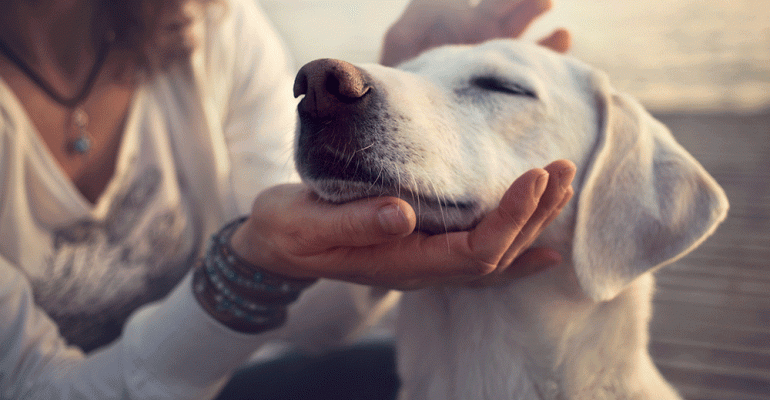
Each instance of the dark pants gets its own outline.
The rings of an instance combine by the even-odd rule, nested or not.
[[[396,398],[398,386],[398,380],[395,369],[395,354],[392,344],[377,343],[354,346],[315,356],[294,353],[269,362],[248,367],[236,373],[220,394],[218,400],[234,400],[239,399],[268,400],[289,399],[296,400],[323,399],[344,400],[348,399],[365,400],[392,400]]]

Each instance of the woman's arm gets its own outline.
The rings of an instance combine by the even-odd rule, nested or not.
[[[234,369],[246,361],[250,353],[264,342],[264,337],[239,334],[224,327],[208,315],[197,303],[192,294],[189,278],[182,282],[167,299],[142,309],[130,318],[125,327],[123,336],[111,345],[88,355],[66,344],[52,320],[35,305],[31,287],[23,274],[0,257],[0,392],[3,398],[100,399],[199,399],[213,397]]]

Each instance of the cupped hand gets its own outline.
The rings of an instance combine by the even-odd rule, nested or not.
[[[573,195],[571,182],[575,174],[575,165],[568,161],[559,160],[542,169],[533,169],[520,176],[508,189],[497,208],[492,211],[472,230],[433,235],[414,232],[416,217],[411,207],[403,200],[392,197],[370,198],[339,205],[323,202],[303,184],[290,184],[273,187],[262,193],[255,201],[251,216],[233,235],[231,245],[246,260],[271,272],[294,278],[325,278],[405,290],[445,284],[480,286],[493,285],[533,273],[561,262],[558,253],[549,249],[528,249],[545,227],[556,217]]]
[[[495,38],[518,38],[536,18],[552,8],[552,0],[482,0],[474,7],[469,0],[412,0],[399,19],[389,29],[385,37],[380,61],[383,65],[392,66],[413,57],[430,48],[447,44],[473,44]],[[559,52],[566,52],[570,46],[570,35],[565,29],[559,29],[539,41],[540,44]]]

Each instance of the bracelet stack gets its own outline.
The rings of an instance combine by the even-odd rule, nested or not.
[[[286,318],[288,305],[297,299],[303,290],[314,283],[316,279],[310,280],[290,279],[266,271],[244,260],[234,252],[230,246],[230,238],[235,231],[247,218],[243,217],[231,222],[210,238],[202,264],[195,272],[193,287],[198,300],[217,320],[238,331],[256,333],[282,326]]]

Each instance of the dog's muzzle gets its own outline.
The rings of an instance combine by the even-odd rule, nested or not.
[[[378,130],[383,117],[379,114],[381,98],[369,75],[364,71],[347,62],[330,59],[321,59],[309,63],[302,67],[296,77],[294,85],[294,97],[304,96],[298,106],[300,125],[297,142],[296,157],[297,168],[303,178],[312,180],[331,179],[358,182],[368,182],[373,183],[379,179],[381,184],[382,176],[374,172],[376,161],[372,159],[370,151],[378,135]]]
[[[374,196],[397,196],[410,203],[417,213],[418,230],[427,233],[437,233],[468,228],[477,222],[481,214],[477,203],[464,198],[453,197],[443,191],[435,192],[436,186],[420,163],[425,155],[422,148],[400,129],[410,123],[410,118],[399,113],[390,102],[385,86],[365,71],[347,62],[329,59],[322,59],[308,63],[300,69],[295,79],[294,96],[305,96],[298,104],[299,123],[295,153],[296,167],[303,181],[323,199],[332,202],[346,202]]]

